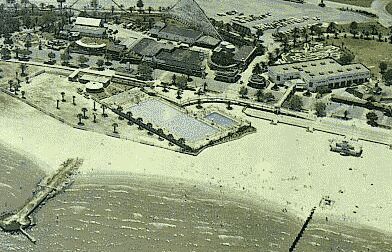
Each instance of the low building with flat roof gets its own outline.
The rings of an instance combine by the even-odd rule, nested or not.
[[[172,25],[167,25],[161,29],[156,35],[159,38],[164,39],[181,42],[192,45],[204,34],[200,31],[194,30],[195,29],[190,29],[183,27]]]
[[[213,49],[217,47],[221,41],[221,40],[218,39],[214,37],[210,36],[203,36],[198,39],[197,40],[195,44],[198,46],[202,47],[209,48]]]
[[[305,82],[306,88],[310,91],[316,91],[322,88],[329,88],[329,89],[345,87],[356,85],[369,81],[371,75],[370,70],[361,64],[340,65],[336,60],[328,58],[329,59],[325,59],[303,62],[299,62],[287,64],[276,65],[268,67],[268,74],[270,79],[275,83],[279,85],[285,84],[286,81],[297,79],[301,79]]]
[[[77,17],[75,23],[75,25],[87,26],[92,27],[103,27],[103,20],[101,19],[92,18],[82,17]]]
[[[81,35],[79,36],[85,36],[89,37],[102,38],[106,37],[106,28],[102,27],[94,27],[78,25],[74,25],[70,30],[70,33],[76,33]]]
[[[166,49],[170,50],[174,48],[174,45],[167,44],[158,42],[153,39],[149,38],[143,38],[137,42],[131,49],[134,52],[139,55],[143,57],[152,57],[158,54],[162,49]]]
[[[155,66],[162,69],[194,76],[203,76],[205,73],[205,67],[203,63],[204,59],[203,53],[187,49],[179,48],[175,48],[171,50],[163,49],[153,58],[153,62],[157,65]]]

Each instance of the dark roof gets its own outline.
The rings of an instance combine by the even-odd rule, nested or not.
[[[255,47],[251,46],[243,46],[238,49],[233,58],[234,60],[239,62],[240,61],[246,60],[252,53],[255,49]]]
[[[162,29],[159,33],[167,33],[175,35],[189,38],[194,39],[198,39],[202,34],[202,32],[191,29],[186,28],[172,25],[168,25]]]
[[[98,27],[90,27],[84,26],[76,25],[72,27],[71,32],[78,32],[86,34],[101,35],[105,34],[106,30],[106,28]]]
[[[111,44],[108,44],[106,49],[109,51],[114,52],[120,53],[124,51],[125,49],[126,51],[126,46],[124,45],[118,45],[110,43]]]
[[[222,41],[211,36],[203,36],[201,37],[197,40],[197,43],[204,45],[212,46],[216,46]]]
[[[202,58],[199,52],[198,52],[186,49],[177,48],[171,51],[167,50],[163,50],[159,52],[155,59],[159,63],[163,63],[167,64],[184,68],[196,69],[200,70],[203,66],[203,56]]]
[[[133,51],[137,54],[144,56],[151,57],[156,55],[160,50],[165,49],[172,49],[174,46],[161,43],[149,38],[143,38],[137,43],[133,46],[132,51]]]

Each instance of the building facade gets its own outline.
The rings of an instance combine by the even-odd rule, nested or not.
[[[335,59],[321,59],[323,60],[318,60],[270,66],[268,69],[268,73],[270,80],[279,85],[283,85],[288,81],[295,79],[302,79],[305,83],[306,88],[310,91],[314,92],[319,90],[321,88],[327,88],[332,89],[345,87],[362,84],[370,80],[371,75],[370,70],[361,64],[340,65]]]

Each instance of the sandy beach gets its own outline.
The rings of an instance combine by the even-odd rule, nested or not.
[[[328,140],[334,136],[322,133],[309,133],[302,129],[281,125],[271,125],[265,121],[249,119],[257,129],[257,133],[249,135],[239,140],[210,148],[195,157],[94,133],[73,129],[1,93],[0,99],[3,103],[0,107],[1,114],[0,141],[22,153],[39,160],[48,173],[69,157],[79,157],[85,160],[82,170],[84,174],[127,172],[142,175],[161,176],[163,180],[174,181],[178,179],[199,185],[208,185],[221,189],[224,193],[233,194],[257,201],[264,200],[272,203],[281,209],[285,208],[303,219],[313,206],[318,206],[320,199],[324,196],[328,196],[335,202],[332,208],[326,209],[317,208],[316,217],[328,218],[366,226],[381,230],[387,233],[392,233],[392,201],[390,193],[392,174],[391,170],[392,152],[388,147],[369,143],[363,143],[364,154],[362,158],[344,157],[329,151]]]

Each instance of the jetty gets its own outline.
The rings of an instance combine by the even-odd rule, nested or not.
[[[73,175],[75,175],[79,167],[82,165],[83,161],[80,159],[69,159],[65,161],[55,173],[44,178],[38,185],[38,187],[33,197],[26,203],[24,207],[20,209],[17,213],[11,215],[5,216],[0,220],[0,226],[3,231],[8,232],[20,232],[24,235],[31,241],[34,243],[37,241],[24,230],[32,225],[30,217],[31,214],[46,200],[52,197],[57,193],[72,183]]]
[[[289,247],[289,252],[294,252],[296,247],[298,243],[302,237],[308,225],[313,217],[314,213],[316,209],[316,207],[313,207],[309,215],[305,221],[300,231],[293,242],[290,248]]]

